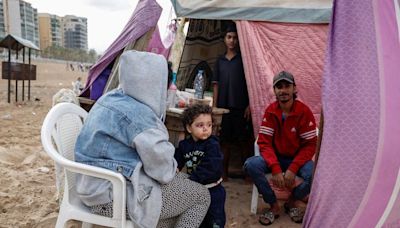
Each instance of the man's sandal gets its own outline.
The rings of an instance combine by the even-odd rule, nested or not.
[[[305,212],[305,208],[295,208],[297,207],[289,208],[289,207],[287,203],[285,203],[284,206],[285,211],[289,216],[293,222],[298,223],[302,223]]]
[[[265,212],[259,217],[259,222],[263,225],[267,226],[272,224],[276,218],[277,219],[279,216],[279,214],[275,215],[274,215],[272,211],[269,210]]]

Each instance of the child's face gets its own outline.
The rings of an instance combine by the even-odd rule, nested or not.
[[[195,141],[208,139],[207,138],[211,135],[212,131],[212,118],[210,114],[200,114],[193,122],[191,125],[186,125],[186,127],[187,131],[191,134],[194,140]]]

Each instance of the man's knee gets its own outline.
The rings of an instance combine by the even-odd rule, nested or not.
[[[313,161],[308,161],[304,166],[300,168],[299,172],[299,176],[303,178],[304,180],[305,181],[310,182],[312,178],[313,173],[314,163]]]
[[[266,165],[262,157],[258,156],[253,156],[249,158],[245,161],[243,168],[244,167],[245,172],[251,175],[253,173],[257,173],[261,171],[264,171]]]
[[[252,163],[253,165],[255,159],[253,159],[257,156],[251,156],[253,157],[249,157],[248,160],[247,158],[243,166],[244,170],[247,172],[250,166],[251,167],[252,167]]]

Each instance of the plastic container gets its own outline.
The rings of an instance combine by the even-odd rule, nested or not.
[[[170,108],[174,108],[176,106],[175,102],[176,98],[176,93],[177,89],[176,84],[176,74],[174,71],[173,75],[172,80],[168,88],[167,93],[167,107]]]

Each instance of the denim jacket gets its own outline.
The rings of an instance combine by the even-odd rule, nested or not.
[[[168,140],[168,132],[161,119],[165,111],[167,80],[167,65],[163,57],[153,54],[129,51],[121,55],[120,70],[120,88],[107,93],[98,100],[89,113],[76,143],[75,150],[75,159],[79,162],[108,169],[120,173],[127,178],[127,209],[131,219],[137,227],[156,227],[161,210],[161,191],[160,184],[165,184],[171,181],[176,173],[177,164],[174,158],[174,147]],[[84,204],[91,206],[112,202],[112,186],[110,182],[102,179],[83,175],[77,175],[77,192]],[[148,90],[149,86],[153,86],[154,90]],[[142,64],[132,64],[140,62]]]
[[[111,91],[111,92],[101,98],[92,109],[78,139],[75,153],[76,161],[100,167],[119,172],[127,178],[131,176],[136,165],[140,158],[136,149],[132,147],[134,138],[139,134],[148,129],[153,128],[157,128],[157,122],[161,122],[148,107],[138,102],[131,97],[125,95],[121,89]],[[117,105],[122,108],[115,109],[114,106]],[[137,120],[141,122],[141,125],[136,124]]]

